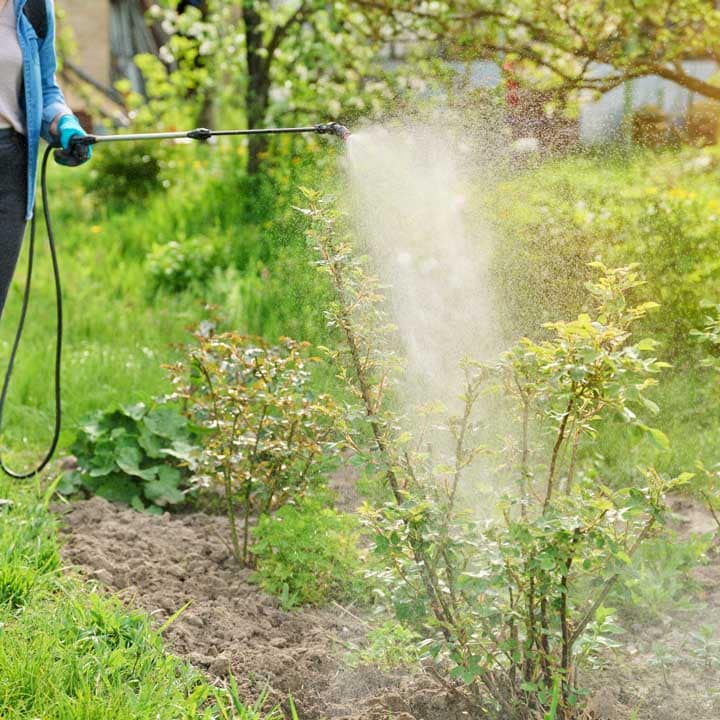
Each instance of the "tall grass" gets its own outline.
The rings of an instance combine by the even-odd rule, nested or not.
[[[291,208],[295,187],[288,178],[250,182],[219,149],[198,148],[191,153],[184,147],[172,170],[170,188],[159,185],[141,201],[126,203],[121,197],[100,202],[92,193],[96,183],[91,166],[71,171],[50,167],[50,192],[64,287],[65,321],[65,348],[63,360],[64,429],[60,445],[67,448],[79,417],[89,411],[148,399],[170,389],[161,364],[171,362],[188,339],[187,328],[213,316],[224,327],[274,339],[283,335],[319,342],[325,335],[322,308],[325,290],[312,270],[304,246],[304,219]],[[15,461],[25,461],[48,441],[52,426],[52,368],[55,326],[53,285],[43,226],[39,222],[36,272],[27,327],[4,417],[3,446]],[[147,270],[147,256],[155,245],[164,245],[180,238],[199,238],[226,248],[224,265],[180,292],[172,292],[155,283]],[[20,310],[26,258],[23,254],[0,327],[0,360],[7,359]],[[293,177],[293,182],[315,175],[313,165],[299,165]]]

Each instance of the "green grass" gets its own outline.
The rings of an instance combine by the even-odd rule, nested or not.
[[[249,184],[224,155],[208,156],[204,147],[175,169],[173,185],[165,192],[157,191],[141,202],[102,204],[88,193],[94,182],[90,169],[62,170],[50,164],[50,187],[65,298],[65,341],[63,361],[64,430],[60,448],[69,447],[77,420],[89,411],[147,399],[170,390],[162,365],[176,359],[180,345],[190,340],[187,328],[214,316],[224,327],[272,338],[284,335],[318,342],[324,338],[323,301],[327,291],[313,271],[305,247],[303,218],[290,207],[296,191],[284,187],[274,219],[268,214],[275,198],[265,187]],[[15,462],[28,461],[49,439],[52,427],[51,376],[55,331],[53,286],[43,227],[38,230],[38,260],[27,327],[5,413],[2,446]],[[147,256],[153,246],[186,237],[199,237],[226,244],[228,251],[227,267],[217,269],[211,277],[178,293],[155,289],[147,271]],[[26,260],[23,254],[0,328],[0,359],[7,359],[20,310]]]
[[[12,485],[0,480],[0,498],[13,497],[13,505],[0,507],[0,719],[23,720],[36,717],[45,720],[177,720],[184,718],[259,720],[272,718],[258,705],[253,711],[229,693],[218,691],[190,666],[166,653],[161,635],[151,627],[149,616],[123,608],[118,600],[96,592],[62,570],[56,535],[56,521],[29,486]]]
[[[268,215],[272,200],[261,187],[253,196],[245,179],[227,171],[228,158],[220,156],[211,163],[204,148],[175,171],[175,183],[165,192],[155,192],[141,202],[100,204],[86,191],[94,182],[89,167],[76,172],[50,167],[51,196],[64,288],[66,326],[63,371],[64,428],[59,451],[70,446],[77,421],[87,412],[150,399],[171,390],[162,364],[172,362],[189,339],[188,328],[212,317],[222,326],[273,338],[284,334],[318,341],[324,334],[320,299],[326,290],[316,280],[304,249],[303,222],[286,197],[282,216],[273,224]],[[252,708],[245,705],[231,686],[227,693],[213,687],[189,666],[165,652],[163,641],[144,614],[130,611],[62,570],[56,536],[56,522],[31,487],[0,479],[0,498],[11,498],[12,507],[0,506],[0,720],[39,718],[46,720],[221,718],[229,720],[269,720],[280,716],[260,699]],[[36,273],[27,327],[4,417],[1,446],[14,466],[32,465],[49,441],[52,427],[51,376],[55,333],[53,288],[48,253],[40,225]],[[210,278],[177,293],[155,288],[147,272],[147,256],[154,245],[196,235],[228,243],[228,263]],[[23,255],[0,327],[0,360],[6,360],[19,314],[24,280]]]
[[[659,154],[647,151],[583,155],[550,161],[507,180],[496,193],[484,196],[484,204],[495,225],[499,241],[493,270],[504,332],[509,341],[519,333],[538,337],[542,323],[572,317],[583,311],[587,296],[583,283],[590,277],[586,262],[599,258],[611,267],[637,262],[648,282],[635,299],[659,301],[660,305],[637,330],[637,337],[650,336],[660,340],[659,356],[674,366],[660,376],[660,386],[650,396],[662,409],[657,417],[646,417],[647,423],[664,431],[670,439],[671,450],[660,450],[619,422],[611,423],[592,451],[602,456],[601,465],[609,476],[628,478],[638,465],[654,465],[662,472],[673,474],[693,469],[698,458],[712,466],[720,460],[720,446],[717,439],[720,422],[720,388],[710,372],[699,366],[700,349],[689,332],[703,324],[702,301],[720,302],[720,257],[717,251],[720,241],[720,156],[715,149],[700,151],[688,148]]]

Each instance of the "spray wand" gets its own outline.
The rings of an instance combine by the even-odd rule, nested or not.
[[[93,145],[114,142],[154,141],[176,139],[189,139],[204,142],[214,137],[287,134],[300,134],[309,133],[334,135],[345,141],[350,137],[350,133],[346,127],[336,122],[303,127],[281,128],[269,128],[234,130],[212,130],[205,128],[199,128],[187,131],[156,133],[75,136],[71,139],[69,150],[55,149],[55,159],[60,164],[68,166],[78,165],[87,159],[87,147]]]
[[[61,366],[63,332],[63,314],[61,281],[50,211],[47,186],[47,164],[52,151],[57,163],[66,166],[77,166],[87,159],[89,146],[113,142],[132,142],[189,139],[204,142],[213,137],[313,133],[323,135],[333,135],[345,141],[350,137],[349,129],[335,122],[304,127],[247,129],[243,130],[212,130],[204,128],[178,132],[76,136],[72,138],[67,150],[52,146],[47,146],[42,160],[41,177],[41,190],[44,218],[47,232],[55,285],[56,303],[56,337],[54,383],[55,417],[53,436],[50,446],[42,461],[32,470],[25,472],[16,472],[10,469],[0,456],[0,470],[10,477],[16,479],[27,479],[40,473],[51,461],[59,441],[62,419]],[[36,228],[36,216],[32,215],[25,288],[20,317],[0,394],[0,428],[17,353],[23,333],[29,302],[33,270]]]

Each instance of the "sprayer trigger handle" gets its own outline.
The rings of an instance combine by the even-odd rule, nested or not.
[[[87,161],[89,154],[89,147],[96,142],[96,137],[91,135],[85,136],[78,136],[71,138],[68,150],[59,148],[54,151],[54,158],[56,163],[68,167],[76,167]]]

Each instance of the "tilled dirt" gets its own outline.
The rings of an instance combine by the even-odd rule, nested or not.
[[[162,623],[190,601],[190,605],[164,633],[171,650],[211,675],[225,677],[230,668],[247,700],[251,703],[264,688],[270,688],[273,701],[282,702],[291,694],[303,720],[458,720],[468,716],[426,676],[384,672],[368,667],[349,668],[343,660],[349,646],[362,641],[367,625],[355,613],[338,605],[325,609],[284,612],[275,601],[249,582],[249,571],[239,570],[223,541],[229,535],[226,518],[200,514],[151,517],[96,498],[70,505],[64,512],[64,559],[121,596],[130,605],[143,608]]]
[[[239,570],[223,540],[229,536],[226,518],[202,514],[150,517],[97,498],[65,506],[64,559],[121,596],[127,604],[147,610],[161,624],[187,603],[192,603],[164,634],[172,651],[218,679],[232,671],[248,703],[269,687],[273,702],[283,702],[291,694],[303,720],[468,720],[469,714],[427,676],[407,672],[387,673],[371,667],[350,668],[344,660],[348,648],[362,644],[368,625],[353,609],[337,606],[319,610],[282,611],[276,601],[249,582],[249,571]],[[608,655],[608,664],[582,680],[592,689],[587,716],[595,720],[716,720],[720,715],[720,673],[712,658],[706,668],[699,663],[692,634],[702,623],[720,632],[720,548],[716,543],[706,564],[693,572],[699,587],[700,610],[626,628],[622,649]],[[706,512],[694,503],[675,503],[680,535],[714,529]],[[657,665],[657,648],[663,646],[673,659],[665,669]],[[342,500],[352,510],[358,499],[350,495]]]

